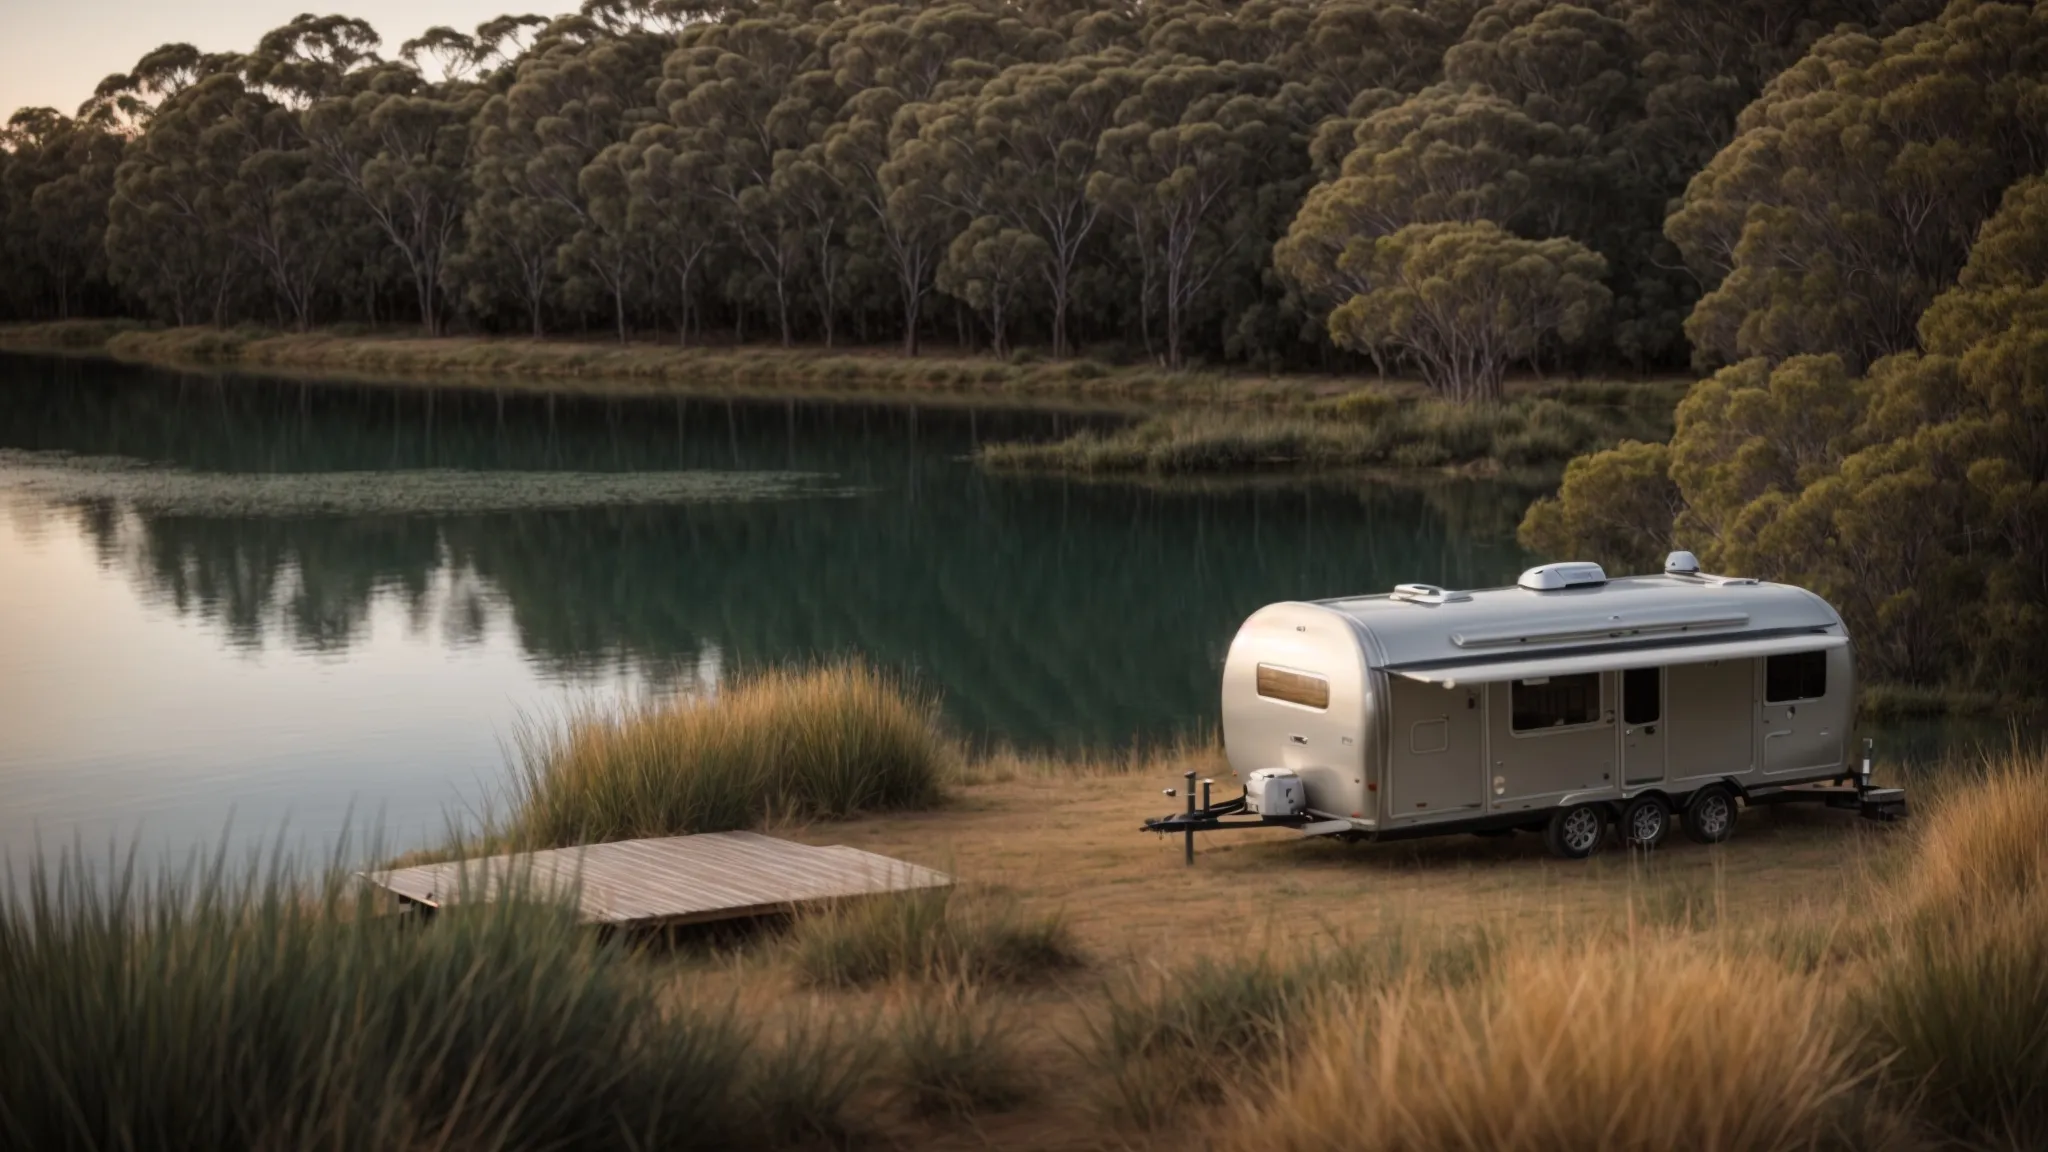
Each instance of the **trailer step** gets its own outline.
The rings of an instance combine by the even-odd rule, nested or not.
[[[1746,802],[1754,806],[1797,803],[1819,803],[1838,810],[1855,811],[1865,818],[1887,822],[1903,818],[1908,814],[1906,795],[1903,788],[1858,788],[1852,785],[1827,783],[1780,786],[1765,786],[1749,789],[1745,795]]]

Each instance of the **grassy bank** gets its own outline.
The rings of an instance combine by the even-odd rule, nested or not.
[[[960,887],[841,905],[751,929],[601,941],[538,899],[453,908],[422,924],[391,916],[339,872],[203,870],[152,888],[39,871],[0,898],[0,1071],[0,1145],[61,1149],[181,1143],[212,1147],[891,1147],[1564,1150],[2025,1149],[2048,1138],[2048,839],[2048,756],[2022,750],[1946,766],[1905,825],[1879,826],[1838,811],[1751,812],[1732,841],[1559,863],[1529,836],[1348,846],[1275,831],[1206,836],[1196,868],[1133,825],[1162,801],[1139,781],[1223,771],[1211,746],[1105,758],[962,756],[925,699],[855,665],[757,676],[704,701],[565,718],[525,747],[525,780],[505,833],[545,844],[776,821],[779,834],[883,852],[960,875]]]
[[[1370,392],[1309,405],[1295,412],[1252,416],[1216,408],[1161,414],[1117,430],[1086,429],[1056,442],[989,444],[976,458],[991,469],[1110,476],[1173,476],[1275,470],[1289,471],[1355,468],[1554,468],[1574,457],[1627,439],[1666,438],[1680,388],[1669,384],[1597,385],[1563,383],[1534,387],[1496,407],[1480,407]]]
[[[201,327],[154,329],[126,321],[87,320],[0,326],[0,348],[86,352],[160,366],[257,371],[444,385],[521,386],[613,392],[686,391],[800,393],[1148,407],[1176,413],[1109,436],[1084,435],[1058,445],[995,445],[984,458],[994,466],[1110,474],[1144,472],[1163,474],[1353,466],[1438,467],[1481,461],[1545,466],[1620,439],[1665,436],[1684,382],[1516,382],[1510,403],[1494,411],[1433,402],[1417,382],[1311,374],[1271,375],[1245,371],[1173,371],[1086,358],[1052,361],[1026,351],[1005,360],[940,352],[907,358],[890,349],[837,350],[762,346],[683,348],[662,344],[465,336],[436,338],[344,328],[304,333]]]
[[[40,873],[0,904],[0,1021],[16,1058],[0,1063],[0,1143],[55,1149],[181,1143],[218,1147],[816,1147],[866,1141],[907,1148],[1615,1149],[1734,1150],[2035,1148],[2048,1130],[2048,862],[2048,761],[2015,753],[1953,771],[1910,826],[1878,829],[1839,812],[1749,821],[1731,843],[1564,866],[1498,841],[1344,847],[1260,834],[1210,846],[1192,872],[1139,839],[1089,777],[964,787],[959,805],[929,815],[873,814],[831,827],[831,838],[935,861],[955,848],[975,849],[958,867],[1002,882],[825,910],[780,929],[675,943],[597,939],[535,900],[472,907],[411,926],[390,921],[338,877],[212,871],[151,891]]]
[[[280,333],[269,329],[195,327],[152,329],[124,321],[71,321],[0,327],[0,348],[100,352],[119,359],[162,366],[313,374],[448,384],[525,382],[556,388],[583,387],[608,391],[781,391],[1126,402],[1244,397],[1302,390],[1302,383],[1114,365],[1087,358],[1051,361],[1026,353],[1005,360],[940,352],[908,358],[888,349],[839,350],[756,346],[683,348],[668,344],[469,336],[439,337],[343,328],[305,333]]]

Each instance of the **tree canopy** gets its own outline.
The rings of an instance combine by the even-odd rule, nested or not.
[[[1022,343],[1168,364],[1342,365],[1355,355],[1444,378],[1448,391],[1484,398],[1509,365],[1668,367],[1686,362],[1685,317],[1712,260],[1664,210],[1733,135],[1745,105],[1767,91],[1788,115],[1817,81],[1781,78],[1820,37],[1836,59],[1871,60],[1929,11],[1850,0],[1592,0],[1574,5],[1520,0],[1182,0],[1137,8],[1104,0],[874,3],[815,0],[591,0],[563,17],[508,15],[467,31],[439,26],[393,49],[359,19],[304,15],[238,52],[167,44],[101,84],[74,117],[32,108],[11,120],[0,155],[4,315],[128,314],[181,323],[416,323],[423,331],[579,331],[823,342],[946,338],[1000,350]],[[1360,324],[1407,291],[1371,279],[1405,265],[1362,256],[1406,227],[1454,224],[1495,229],[1481,245],[1504,269],[1568,268],[1576,303],[1534,302],[1522,277],[1510,315],[1490,318],[1482,368],[1452,384],[1430,358],[1440,342]],[[1974,131],[1988,141],[2024,117],[1987,110],[2026,92],[1984,84]],[[2028,50],[1982,17],[2010,55]],[[1731,172],[1715,186],[1750,188],[1757,178]]]

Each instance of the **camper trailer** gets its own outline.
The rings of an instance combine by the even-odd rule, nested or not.
[[[1288,824],[1309,834],[1378,840],[1455,833],[1539,833],[1557,857],[1587,858],[1615,831],[1624,844],[1649,849],[1664,841],[1675,821],[1692,840],[1713,844],[1730,836],[1745,805],[1815,800],[1889,819],[1904,814],[1903,793],[1870,787],[1868,764],[1850,759],[1855,690],[1853,650],[1840,616],[1819,596],[1794,586],[1704,574],[1690,553],[1676,552],[1659,575],[1610,578],[1594,563],[1560,563],[1531,568],[1511,587],[1467,592],[1407,583],[1386,594],[1269,605],[1245,621],[1230,647],[1222,679],[1222,728],[1228,759],[1245,792],[1226,804],[1195,806],[1191,777],[1187,810],[1146,824],[1161,833],[1199,829]]]

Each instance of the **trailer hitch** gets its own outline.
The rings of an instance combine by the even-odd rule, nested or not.
[[[1202,780],[1201,805],[1197,806],[1195,793],[1196,773],[1188,770],[1185,774],[1186,807],[1184,811],[1145,820],[1140,830],[1163,834],[1182,833],[1184,837],[1184,861],[1191,866],[1194,861],[1194,834],[1199,831],[1271,827],[1301,827],[1311,820],[1307,815],[1282,817],[1251,816],[1248,811],[1248,792],[1235,799],[1212,805],[1210,791],[1214,780]],[[1175,788],[1162,790],[1169,797],[1176,795]],[[1232,820],[1228,817],[1250,817]]]

